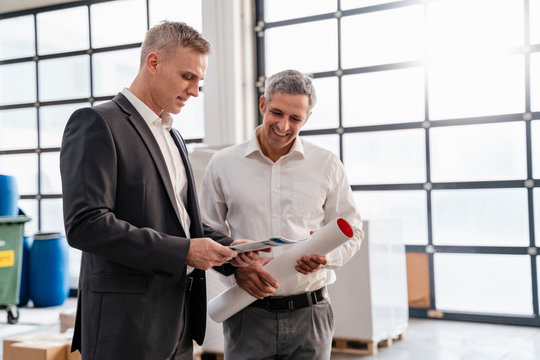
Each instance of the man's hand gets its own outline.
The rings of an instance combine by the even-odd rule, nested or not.
[[[246,267],[248,266],[258,259],[259,259],[259,256],[258,251],[251,251],[239,254],[235,257],[235,258],[230,261],[230,264],[236,267]],[[252,240],[246,239],[239,239],[234,241],[231,245],[236,245],[249,242],[252,242]],[[269,248],[268,251],[270,250]]]
[[[306,255],[302,256],[301,258],[297,260],[297,265],[294,267],[297,271],[303,274],[308,274],[316,271],[322,268],[327,262],[326,256],[322,256],[314,254],[309,257]]]
[[[214,266],[219,266],[237,256],[237,252],[226,246],[220,244],[209,238],[192,238],[190,242],[190,247],[188,252],[186,261],[187,265],[203,270],[206,270]]]
[[[260,258],[247,267],[237,269],[235,276],[238,285],[247,292],[258,299],[264,298],[274,293],[279,286],[278,282],[268,273],[262,268],[265,264],[272,260],[272,258]]]

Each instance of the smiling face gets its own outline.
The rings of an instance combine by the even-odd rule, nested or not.
[[[290,94],[282,92],[275,92],[268,103],[262,95],[260,99],[260,111],[263,117],[263,126],[257,131],[257,137],[263,153],[275,162],[282,156],[288,153],[300,130],[312,113],[308,113],[309,105],[309,97],[305,95]]]
[[[188,47],[179,46],[167,52],[153,52],[148,55],[146,65],[149,72],[152,76],[149,104],[147,103],[152,110],[158,114],[163,110],[172,114],[178,114],[185,103],[192,96],[197,97],[199,94],[199,82],[204,79],[207,63],[207,55]]]

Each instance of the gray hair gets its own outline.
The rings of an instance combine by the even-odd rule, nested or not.
[[[308,114],[317,102],[315,89],[311,80],[311,76],[300,72],[296,70],[286,70],[270,76],[266,81],[264,95],[265,103],[268,103],[271,99],[274,93],[280,92],[297,95],[308,95],[309,99],[309,103]]]
[[[140,66],[143,66],[149,53],[156,51],[160,51],[166,54],[178,46],[191,48],[203,54],[209,54],[211,49],[210,43],[197,31],[188,25],[182,22],[163,21],[148,30],[141,48]]]

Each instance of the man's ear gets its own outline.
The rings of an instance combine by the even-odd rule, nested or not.
[[[261,115],[265,116],[264,115],[264,112],[266,104],[265,105],[265,100],[264,95],[262,95],[259,100],[259,108]]]
[[[154,74],[157,70],[157,66],[159,62],[159,56],[154,52],[152,52],[147,55],[145,64],[148,71],[152,74]]]

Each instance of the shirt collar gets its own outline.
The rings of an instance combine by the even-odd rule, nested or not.
[[[173,121],[172,116],[168,113],[162,112],[161,117],[154,112],[142,101],[138,98],[128,89],[124,88],[122,91],[122,93],[131,103],[139,113],[148,125],[150,125],[157,122],[157,125],[164,126],[167,130],[171,129]]]
[[[245,149],[244,158],[255,152],[259,152],[262,156],[266,157],[262,151],[260,144],[257,137],[257,130],[264,125],[260,125],[254,130],[253,135],[247,144],[246,151]],[[301,138],[297,136],[289,152],[285,155],[283,157],[291,156],[292,154],[297,153],[304,157],[304,149]]]

